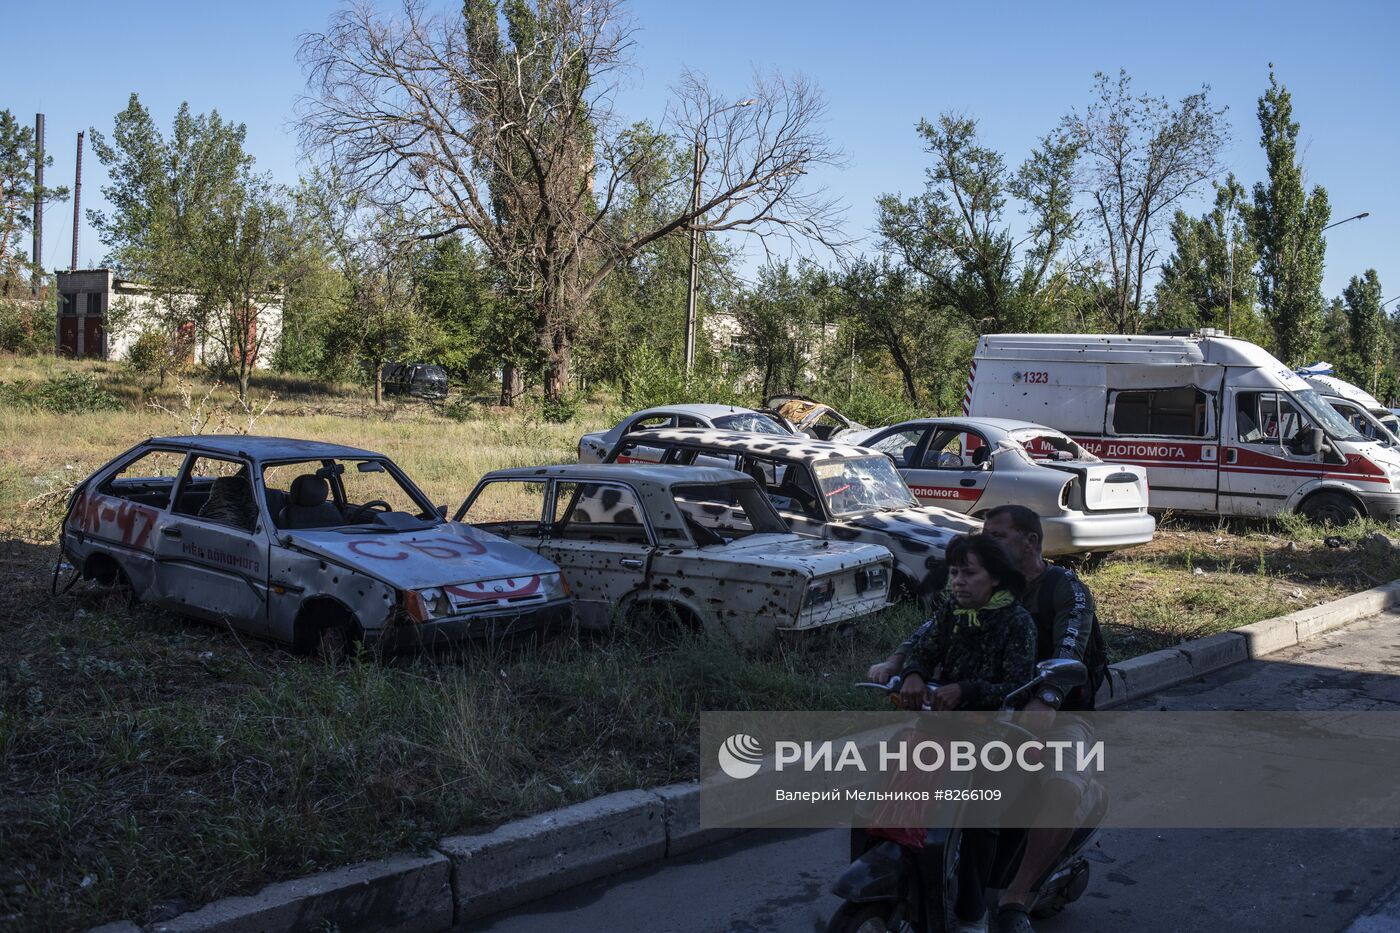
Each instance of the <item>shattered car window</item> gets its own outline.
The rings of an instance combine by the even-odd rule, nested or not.
[[[310,529],[373,524],[380,525],[393,524],[392,520],[379,516],[394,515],[431,523],[441,521],[435,510],[397,476],[386,461],[375,458],[324,458],[269,465],[263,470],[263,484],[266,491],[268,510],[278,529]]]
[[[608,483],[559,483],[556,488],[552,538],[566,540],[642,544],[649,543],[643,509],[632,490],[626,486]]]
[[[112,475],[98,491],[102,494],[143,504],[158,509],[164,509],[169,503],[174,485],[185,459],[185,453],[163,450],[152,450],[137,458]]]
[[[488,483],[476,494],[463,517],[475,526],[502,535],[536,534],[540,531],[544,510],[544,501],[548,487],[547,483],[531,481],[504,480]]]
[[[772,418],[764,414],[753,412],[746,412],[722,416],[714,419],[715,428],[727,430],[757,433],[787,435],[791,434],[785,428]]]
[[[1033,459],[1041,460],[1095,462],[1099,462],[1099,458],[1089,452],[1072,439],[1060,433],[1041,429],[1029,429],[1011,433],[1011,438],[1022,446]]]
[[[832,514],[836,516],[914,507],[918,505],[893,463],[885,456],[866,457],[820,461],[811,464],[821,491]]]
[[[785,534],[788,530],[757,485],[747,483],[676,486],[673,490],[674,498],[696,542],[701,546],[724,543],[753,534]]]

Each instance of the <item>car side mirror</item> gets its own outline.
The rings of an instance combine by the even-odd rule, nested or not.
[[[445,504],[440,504],[436,506],[435,510],[438,516],[445,519],[447,516],[448,506]]]
[[[1065,658],[1053,658],[1036,663],[1036,671],[1039,679],[1063,691],[1082,685],[1087,682],[1087,669],[1081,661]]]

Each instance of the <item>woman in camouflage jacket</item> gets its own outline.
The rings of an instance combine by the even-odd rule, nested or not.
[[[906,655],[901,692],[906,707],[921,709],[927,682],[940,684],[929,701],[935,710],[999,710],[1010,692],[1033,679],[1037,635],[1033,620],[1017,600],[1026,583],[1023,577],[1010,562],[997,542],[981,534],[956,538],[947,551],[949,591]]]

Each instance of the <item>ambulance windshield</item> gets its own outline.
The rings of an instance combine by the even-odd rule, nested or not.
[[[1336,440],[1355,442],[1362,442],[1366,440],[1355,428],[1313,389],[1293,390],[1292,396],[1312,420],[1325,430],[1328,436]]]

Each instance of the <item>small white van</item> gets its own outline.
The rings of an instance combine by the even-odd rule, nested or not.
[[[1365,438],[1298,375],[1257,345],[1208,331],[1188,336],[1050,335],[988,335],[978,343],[964,400],[965,412],[978,417],[1018,418],[1056,427],[1102,459],[1147,466],[1150,507],[1216,515],[1266,516],[1294,510],[1314,520],[1342,524],[1363,515],[1389,521],[1400,515],[1400,452]]]

